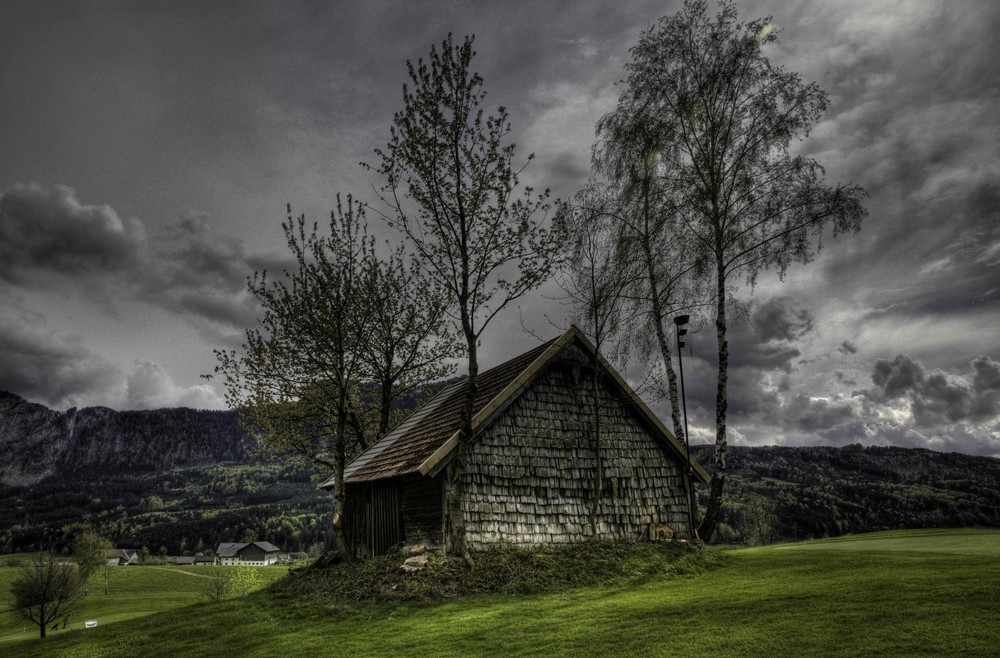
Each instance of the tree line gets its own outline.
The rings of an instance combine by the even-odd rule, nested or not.
[[[407,80],[385,144],[364,167],[381,181],[371,203],[341,195],[324,226],[289,211],[281,227],[297,267],[278,273],[254,272],[247,285],[263,311],[239,350],[217,351],[216,371],[244,427],[275,454],[305,462],[334,475],[334,528],[343,546],[344,468],[349,459],[383,434],[395,422],[393,400],[423,384],[453,373],[460,359],[469,377],[456,456],[447,467],[446,537],[449,551],[472,561],[465,546],[461,503],[483,332],[510,304],[556,277],[574,302],[576,316],[599,348],[609,345],[620,360],[641,354],[670,401],[672,430],[682,442],[686,439],[678,395],[670,326],[681,315],[715,327],[718,359],[713,477],[699,536],[709,541],[718,525],[727,475],[728,330],[738,289],[752,289],[760,273],[810,261],[825,229],[836,235],[859,230],[866,213],[861,203],[864,192],[854,184],[826,185],[819,161],[794,153],[793,144],[806,137],[827,108],[827,93],[767,59],[766,49],[778,39],[769,17],[740,23],[734,3],[723,1],[713,17],[703,0],[687,0],[681,9],[644,32],[632,50],[617,105],[597,122],[590,180],[570,201],[554,199],[521,180],[534,155],[518,158],[507,108],[488,109],[484,79],[473,70],[474,38],[447,38],[424,59],[407,62]],[[398,244],[377,245],[367,230],[369,214],[398,236]]]
[[[333,541],[329,496],[316,490],[311,474],[289,465],[224,463],[211,466],[169,470],[159,473],[124,473],[114,476],[96,474],[91,477],[70,475],[44,480],[30,488],[6,488],[0,497],[0,553],[52,550],[61,555],[71,553],[74,537],[85,527],[112,541],[115,548],[146,549],[151,556],[211,554],[221,542],[268,540],[288,552],[308,552],[318,545],[330,545]],[[101,492],[83,495],[80,491]]]

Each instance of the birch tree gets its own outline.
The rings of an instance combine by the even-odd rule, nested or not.
[[[105,571],[108,564],[109,554],[113,547],[111,541],[98,535],[92,530],[88,528],[80,531],[73,540],[72,548],[74,560],[77,564],[84,589],[84,595],[89,594],[89,582],[92,575],[98,568],[105,567]],[[107,577],[105,590],[107,594]]]
[[[559,248],[540,224],[550,204],[548,190],[539,194],[521,184],[520,176],[526,164],[515,164],[515,145],[508,140],[511,129],[507,110],[501,105],[491,115],[484,112],[486,93],[481,76],[469,69],[475,53],[471,36],[456,46],[450,34],[439,49],[433,46],[428,59],[406,63],[410,82],[403,87],[403,109],[395,114],[387,146],[375,152],[381,163],[371,168],[386,178],[380,193],[389,210],[384,215],[388,223],[405,234],[429,275],[449,293],[452,315],[467,355],[468,383],[456,456],[448,466],[447,534],[450,550],[471,561],[465,548],[465,525],[461,513],[464,472],[477,390],[479,338],[503,309],[550,277]]]
[[[643,361],[658,351],[662,370],[656,373],[670,404],[672,430],[683,445],[685,437],[669,332],[672,317],[682,312],[690,312],[700,305],[695,274],[696,265],[681,226],[669,178],[666,174],[663,153],[671,147],[669,134],[656,119],[638,111],[624,94],[618,107],[600,119],[597,127],[598,141],[593,152],[593,169],[606,180],[604,205],[614,227],[619,277],[629,282],[624,294],[633,315],[645,321],[626,324],[623,345],[630,350],[635,349]]]
[[[809,263],[827,226],[834,235],[858,231],[866,214],[861,202],[864,192],[854,184],[825,185],[820,163],[793,150],[793,143],[805,138],[827,108],[828,96],[814,83],[804,83],[799,75],[771,63],[763,50],[778,39],[770,17],[738,24],[735,4],[722,0],[717,16],[709,16],[705,0],[687,0],[678,14],[665,17],[643,34],[631,53],[626,86],[618,106],[633,109],[636,115],[654,117],[669,147],[660,151],[684,231],[695,251],[696,261],[710,283],[713,294],[718,360],[714,472],[708,507],[698,532],[705,541],[711,538],[718,518],[726,477],[727,436],[726,431],[729,347],[727,340],[727,302],[730,290],[740,279],[752,288],[762,270],[774,268],[781,277],[792,263]]]

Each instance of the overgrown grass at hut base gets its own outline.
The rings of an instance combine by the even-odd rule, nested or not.
[[[521,575],[515,578],[491,577],[488,587],[527,592],[450,597],[446,577],[432,588],[407,584],[403,595],[375,564],[360,567],[339,586],[315,574],[311,580],[294,576],[276,588],[219,604],[203,604],[91,630],[66,631],[62,636],[7,645],[9,656],[183,656],[240,655],[474,656],[765,655],[882,656],[994,655],[1000,643],[1000,532],[980,530],[890,532],[727,552],[715,568],[627,574],[637,563],[617,572],[603,572],[609,582],[577,588],[570,582],[551,592],[546,568],[496,556],[496,562]],[[556,570],[564,575],[610,568],[613,544],[586,558],[569,556]],[[369,592],[366,602],[343,601],[353,590]],[[708,552],[706,560],[718,561],[718,553]],[[430,575],[411,576],[413,584]]]
[[[640,543],[625,541],[590,541],[580,544],[531,550],[503,544],[474,554],[474,566],[470,567],[463,559],[429,555],[426,568],[414,573],[406,573],[399,567],[409,555],[397,553],[357,562],[343,562],[323,568],[315,567],[294,570],[270,589],[276,594],[303,598],[318,597],[328,602],[429,601],[484,594],[529,594],[564,591],[591,586],[613,587],[639,583],[656,576],[700,573],[723,562],[723,554],[716,549],[693,548],[684,543]]]

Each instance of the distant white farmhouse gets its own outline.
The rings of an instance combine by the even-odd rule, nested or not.
[[[261,541],[247,543],[221,543],[216,551],[220,566],[231,566],[247,565],[252,566],[264,566],[277,562],[279,557],[280,549],[269,542]]]

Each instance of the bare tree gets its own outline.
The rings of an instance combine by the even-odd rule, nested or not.
[[[502,106],[488,116],[482,108],[486,95],[481,76],[469,70],[474,53],[472,36],[455,46],[450,34],[439,49],[432,47],[428,61],[407,62],[410,84],[403,87],[403,109],[395,114],[387,147],[375,151],[381,162],[375,170],[387,179],[380,196],[388,205],[387,222],[405,233],[429,275],[447,291],[453,304],[451,312],[465,342],[469,376],[457,454],[448,467],[447,533],[450,551],[468,556],[465,546],[465,525],[461,515],[463,479],[477,388],[479,338],[488,325],[505,307],[550,277],[558,248],[536,218],[548,209],[548,191],[538,195],[529,187],[521,187],[519,176],[524,167],[514,165],[515,145],[507,142],[510,129],[507,110]]]
[[[700,269],[712,282],[718,352],[715,465],[709,504],[698,533],[708,541],[717,522],[726,476],[726,422],[728,374],[727,303],[729,289],[740,276],[752,287],[761,271],[774,267],[782,277],[791,262],[809,263],[825,227],[831,224],[833,235],[859,230],[866,213],[861,203],[864,192],[851,183],[829,187],[822,182],[823,169],[814,159],[790,153],[793,140],[806,137],[827,108],[827,96],[815,83],[803,84],[799,75],[771,64],[762,49],[778,39],[769,18],[738,23],[734,3],[723,0],[715,17],[709,17],[705,0],[686,0],[683,8],[645,32],[631,52],[626,89],[618,106],[631,108],[636,115],[655,119],[666,147],[659,151],[679,215]]]
[[[66,619],[83,593],[84,584],[77,565],[51,552],[39,555],[29,564],[22,567],[19,575],[11,585],[12,607],[24,619],[39,626],[41,638],[46,637],[46,629],[49,624],[61,618]]]

